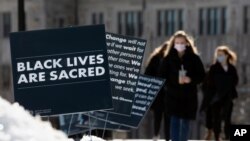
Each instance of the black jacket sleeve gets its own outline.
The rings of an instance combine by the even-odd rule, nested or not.
[[[163,79],[167,79],[166,80],[167,85],[174,86],[178,86],[179,84],[179,80],[178,75],[175,75],[171,73],[172,67],[171,69],[170,63],[170,59],[167,57],[165,57],[162,62],[160,69],[160,77],[165,78]]]
[[[153,56],[149,62],[145,70],[145,73],[146,75],[155,76],[157,75],[157,69],[159,68],[158,64],[159,66],[159,61],[157,57],[158,56]]]
[[[202,91],[204,96],[203,97],[202,103],[201,105],[201,109],[199,110],[204,111],[208,108],[208,107],[212,100],[212,99],[214,96],[216,92],[216,88],[214,84],[215,84],[214,81],[214,68],[215,67],[211,66],[207,74],[203,83],[203,91]]]
[[[237,71],[235,67],[233,65],[234,78],[234,86],[236,87],[238,84],[239,80]]]
[[[195,70],[194,68],[195,72],[194,75],[190,76],[191,78],[191,84],[197,85],[198,84],[202,82],[203,82],[203,81],[205,77],[205,72],[204,67],[201,60],[198,56],[195,56],[194,61],[193,59],[195,66]]]
[[[233,81],[234,87],[235,87],[233,91],[234,91],[232,95],[233,100],[234,99],[238,97],[238,92],[237,94],[236,86],[238,85],[239,77],[238,79],[238,74],[236,68],[233,66],[232,65],[233,70],[232,68],[233,72]]]

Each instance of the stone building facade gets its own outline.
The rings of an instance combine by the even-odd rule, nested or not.
[[[197,0],[132,0],[128,1],[120,0],[108,0],[104,1],[98,0],[86,0],[84,1],[79,1],[79,24],[84,25],[104,23],[107,31],[117,33],[144,38],[148,40],[145,56],[145,61],[151,51],[166,40],[177,30],[184,30],[194,38],[204,64],[207,66],[212,62],[214,50],[218,45],[229,45],[238,55],[238,69],[241,79],[241,84],[248,84],[250,80],[249,76],[250,70],[249,55],[250,51],[248,47],[250,35],[250,1],[246,0]]]

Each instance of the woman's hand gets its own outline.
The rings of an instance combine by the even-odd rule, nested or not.
[[[180,85],[185,84],[184,79],[184,77],[179,77],[179,84],[182,84]]]
[[[186,76],[183,77],[183,82],[187,84],[190,83],[191,83],[191,78]]]

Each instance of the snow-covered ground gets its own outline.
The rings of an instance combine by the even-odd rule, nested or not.
[[[34,117],[30,115],[27,111],[25,111],[23,107],[16,103],[15,104],[11,104],[5,100],[0,97],[0,141],[73,141],[73,139],[69,139],[66,134],[61,131],[54,129],[49,122],[43,121],[38,117]],[[92,136],[93,137],[86,136],[82,136],[84,137],[80,140],[83,141],[104,141],[103,139]]]
[[[106,141],[98,137],[94,136],[83,136],[81,140],[82,141]]]

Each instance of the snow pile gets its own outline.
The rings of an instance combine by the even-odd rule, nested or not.
[[[72,139],[68,139],[68,138],[63,132],[53,129],[50,123],[48,122],[41,121],[40,117],[35,117],[31,116],[28,112],[24,110],[24,108],[20,106],[16,103],[12,105],[0,97],[0,141],[73,141]]]
[[[106,141],[101,138],[94,136],[90,136],[84,135],[81,140],[82,141]]]

